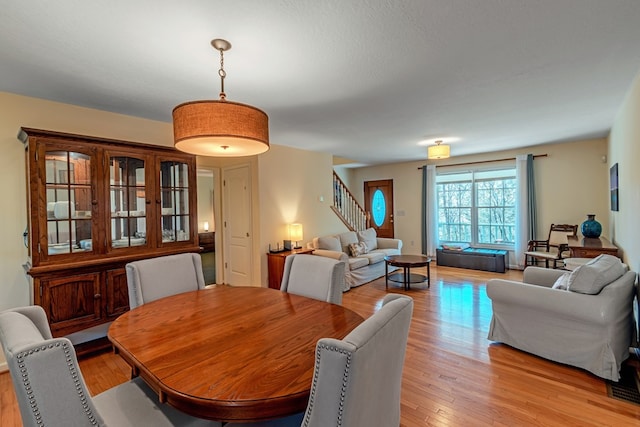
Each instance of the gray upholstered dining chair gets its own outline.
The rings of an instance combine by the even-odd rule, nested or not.
[[[280,289],[283,291],[337,304],[341,304],[345,277],[345,263],[334,259],[320,256],[301,254],[295,254],[287,257],[285,261],[284,271]]]
[[[382,308],[357,327],[342,340],[324,338],[318,341],[316,348],[316,360],[311,392],[306,412],[273,421],[251,424],[225,424],[229,427],[276,427],[379,426],[391,427],[400,425],[400,399],[403,368],[409,329],[413,308],[413,301],[410,297],[397,294],[389,294],[384,298]]]
[[[44,310],[39,306],[29,306],[3,311],[0,315],[0,340],[7,360],[24,426],[33,427],[45,425],[58,426],[101,426],[106,425],[123,427],[130,426],[220,426],[220,423],[194,418],[158,401],[158,396],[139,378],[124,383],[92,397],[88,390],[78,363],[73,345],[67,338],[52,338]]]
[[[168,296],[193,290],[204,289],[205,283],[202,268],[202,263],[200,255],[195,253],[185,253],[141,260],[129,263],[125,266],[126,271],[130,308],[132,309],[145,303]]]

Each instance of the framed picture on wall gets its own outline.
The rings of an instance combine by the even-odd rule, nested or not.
[[[611,211],[619,211],[618,176],[618,165],[616,162],[610,169],[610,195]]]

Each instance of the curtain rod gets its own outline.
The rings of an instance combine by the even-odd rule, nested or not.
[[[452,164],[441,165],[440,167],[446,167],[461,166],[481,164],[487,163],[491,163],[505,161],[516,160],[515,156],[510,158],[506,158],[491,160],[487,160],[471,162],[466,162],[462,163]],[[548,157],[548,155],[546,154],[541,154],[537,155],[534,155],[533,158],[535,159],[541,157]],[[424,168],[424,166],[422,166],[417,168],[420,170]]]

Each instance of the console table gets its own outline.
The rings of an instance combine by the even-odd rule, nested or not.
[[[568,238],[568,245],[570,252],[570,258],[594,258],[601,254],[608,254],[618,256],[618,247],[613,244],[604,237],[594,238],[584,238],[580,239],[576,237],[570,236]]]

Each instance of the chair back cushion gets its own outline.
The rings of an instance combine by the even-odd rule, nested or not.
[[[345,263],[334,259],[315,255],[298,254],[286,257],[284,271],[280,289],[285,292],[293,293],[311,298],[336,304],[341,304],[345,277]]]
[[[557,247],[563,244],[567,244],[568,242],[568,235],[566,232],[558,231],[551,231],[549,237],[549,245],[552,246]]]
[[[356,328],[342,340],[326,338],[319,341],[316,348],[316,361],[311,393],[305,417],[302,425],[307,427],[346,426],[398,426],[400,422],[400,396],[402,375],[406,346],[413,307],[413,300],[409,297],[398,294],[390,294],[384,299],[382,308]]]
[[[201,289],[205,286],[200,255],[195,253],[185,253],[142,260],[129,263],[126,266],[127,282],[128,286],[130,307],[132,309],[145,303],[171,295]]]

